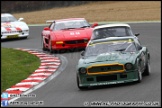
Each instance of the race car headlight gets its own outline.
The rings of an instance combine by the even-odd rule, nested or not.
[[[82,74],[85,74],[86,72],[86,68],[79,68],[79,72]]]
[[[125,69],[128,70],[132,69],[133,67],[134,66],[130,63],[126,63],[125,65]]]

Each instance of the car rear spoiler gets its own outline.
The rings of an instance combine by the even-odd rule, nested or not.
[[[48,20],[47,19],[46,24],[48,23],[51,23],[55,21],[53,20]]]

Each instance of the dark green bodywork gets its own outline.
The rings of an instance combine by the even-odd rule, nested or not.
[[[140,68],[143,73],[145,69],[147,63],[150,58],[149,52],[148,52],[147,48],[143,46],[141,49],[134,52],[125,52],[117,51],[101,54],[96,56],[92,56],[86,57],[82,56],[79,61],[77,67],[77,74],[78,86],[81,87],[97,86],[101,85],[105,85],[123,83],[137,81],[139,80],[138,74],[139,76],[138,70],[139,64],[140,62]],[[127,69],[126,71],[125,66],[126,63],[130,63],[134,65],[133,66],[130,70]],[[86,68],[86,73],[80,73],[79,70],[81,68]]]

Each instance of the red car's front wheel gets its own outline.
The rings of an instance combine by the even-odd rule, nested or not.
[[[52,53],[53,53],[52,44],[52,42],[50,38],[49,41],[49,52]]]
[[[43,36],[42,39],[42,50],[45,51],[47,50],[45,47],[43,39]]]

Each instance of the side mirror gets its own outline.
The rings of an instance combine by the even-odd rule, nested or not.
[[[19,18],[18,21],[20,21],[24,20],[24,18]]]
[[[84,56],[85,52],[86,51],[82,51],[81,54],[81,56]]]
[[[95,23],[90,27],[95,28],[93,27],[98,26],[98,23]]]
[[[48,27],[46,27],[42,30],[50,30],[50,28]]]
[[[135,36],[139,36],[140,34],[139,33],[135,33]]]

